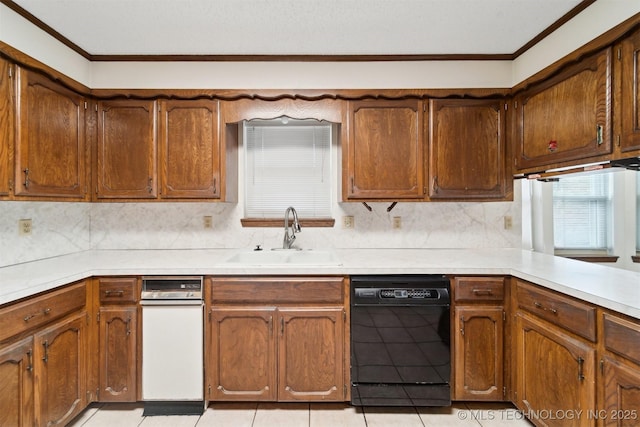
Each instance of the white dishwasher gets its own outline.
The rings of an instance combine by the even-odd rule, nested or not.
[[[144,403],[144,415],[181,415],[202,414],[205,408],[204,391],[204,306],[202,296],[202,277],[144,277],[141,297],[142,319],[142,399]]]

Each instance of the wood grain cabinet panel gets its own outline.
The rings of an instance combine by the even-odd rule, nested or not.
[[[374,100],[349,102],[349,121],[348,140],[346,144],[346,169],[343,173],[343,200],[358,199],[421,199],[423,195],[423,132],[423,105],[421,100],[393,100],[388,101]]]
[[[220,170],[221,166],[218,124],[218,101],[204,100],[167,100],[160,102],[160,122],[159,126],[160,142],[161,182],[161,197],[166,198],[220,198],[221,178]]]
[[[280,329],[278,370],[279,374],[278,391],[279,401],[337,401],[344,400],[344,337],[343,307],[332,308],[279,308]]]
[[[503,400],[504,374],[503,356],[504,346],[504,323],[503,319],[504,311],[502,306],[491,307],[481,306],[464,306],[455,308],[455,319],[454,323],[455,339],[454,366],[455,375],[454,394],[456,400],[483,400],[498,401]]]
[[[157,171],[157,156],[156,101],[136,100],[115,100],[98,102],[98,127],[96,171],[96,195],[98,199],[155,199],[158,194]]]
[[[428,194],[431,199],[480,199],[505,198],[507,186],[505,159],[506,151],[504,101],[498,100],[441,99],[429,101],[429,147]]]
[[[41,75],[18,67],[17,75],[18,101],[15,152],[15,194],[19,196],[39,196],[83,198],[86,192],[85,164],[87,159],[85,147],[85,97],[71,91]]]
[[[583,162],[593,157],[612,153],[611,134],[612,107],[611,82],[611,49],[608,48],[568,67],[555,76],[517,96],[515,100],[516,115],[516,167],[521,170],[533,169],[543,170],[555,167],[571,162]]]
[[[276,381],[276,344],[274,326],[276,314],[275,308],[243,307],[227,308],[213,307],[211,311],[211,350],[208,362],[210,379],[209,398],[213,400],[230,400],[275,401],[277,396]]]
[[[99,311],[100,360],[99,371],[100,383],[99,398],[100,402],[135,402],[137,396],[136,377],[137,353],[137,309],[135,305],[130,307],[101,307]]]
[[[0,57],[0,196],[5,196],[9,195],[12,189],[13,169],[13,148],[15,112],[14,95],[14,81],[13,77],[15,72],[13,64],[3,58]]]
[[[575,426],[586,427],[595,425],[595,418],[587,416],[587,411],[596,409],[595,348],[582,340],[574,338],[558,327],[538,319],[529,313],[517,312],[516,317],[515,338],[516,346],[514,353],[515,359],[514,371],[516,376],[516,405],[520,410],[535,415],[547,410],[549,414],[574,414],[578,411],[583,411],[583,416],[574,418],[542,416],[531,419],[538,426]]]
[[[35,334],[34,339],[34,368],[37,373],[35,380],[35,425],[40,426],[64,425],[86,408],[87,392],[86,384],[87,378],[87,315],[84,311],[70,318],[58,322]]]
[[[33,398],[34,389],[33,354],[33,337],[29,337],[6,345],[0,345],[0,426],[29,427],[33,426],[34,403]]]
[[[640,152],[640,29],[622,41],[618,47],[619,54],[618,63],[618,70],[616,74],[616,96],[618,108],[614,109],[615,119],[618,123],[620,139],[619,144],[621,153]]]

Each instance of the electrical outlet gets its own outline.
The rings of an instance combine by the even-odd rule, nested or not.
[[[203,219],[203,224],[205,229],[210,229],[213,227],[213,223],[212,216],[204,216]]]
[[[394,216],[393,219],[392,223],[393,229],[401,229],[402,225],[402,221],[400,216]]]
[[[343,216],[343,228],[348,229],[350,229],[354,227],[354,217],[352,216]]]
[[[505,230],[509,230],[512,229],[513,225],[512,218],[511,216],[504,216],[504,228]]]
[[[30,219],[20,219],[19,222],[19,235],[23,236],[30,235],[31,235],[32,231],[32,220]]]

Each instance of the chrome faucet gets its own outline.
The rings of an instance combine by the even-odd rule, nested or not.
[[[292,207],[288,207],[285,212],[284,225],[284,230],[285,232],[283,242],[283,249],[291,249],[294,242],[296,238],[295,233],[297,232],[301,232],[301,228],[299,223],[298,216],[296,210]],[[291,225],[291,234],[289,231],[289,217],[290,213],[293,213],[293,222]]]

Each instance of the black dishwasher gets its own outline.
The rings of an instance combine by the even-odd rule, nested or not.
[[[451,405],[450,378],[450,281],[445,275],[379,275],[375,276],[351,276],[351,404],[357,406],[447,406]]]

